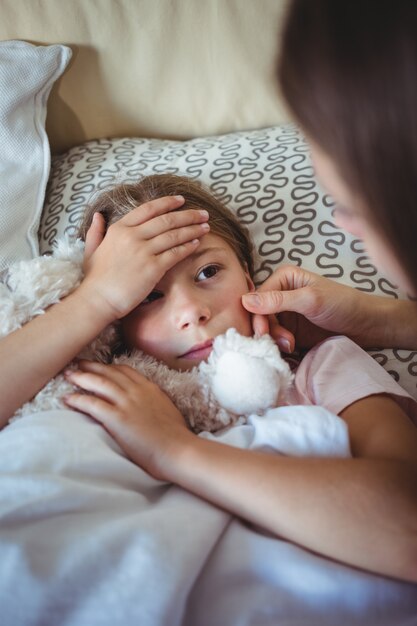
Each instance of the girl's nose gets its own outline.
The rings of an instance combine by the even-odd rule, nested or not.
[[[181,294],[181,296],[176,299],[174,315],[176,320],[176,325],[178,329],[188,329],[190,326],[203,325],[211,318],[211,310],[207,303],[197,296],[189,294]]]

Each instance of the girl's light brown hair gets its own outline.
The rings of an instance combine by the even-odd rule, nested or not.
[[[370,221],[391,246],[417,292],[417,2],[413,0],[294,0],[290,3],[277,71],[283,94],[296,119],[306,134],[332,158],[342,178],[365,204]]]
[[[248,231],[238,220],[232,212],[201,183],[184,176],[169,174],[156,174],[144,177],[135,183],[123,183],[101,193],[93,203],[88,206],[82,223],[79,230],[79,236],[84,239],[92,221],[94,213],[98,212],[102,214],[105,220],[106,228],[137,207],[147,202],[164,196],[177,195],[182,195],[186,202],[177,210],[192,209],[206,209],[209,214],[210,233],[219,236],[230,245],[242,266],[252,277],[254,272],[253,245]]]

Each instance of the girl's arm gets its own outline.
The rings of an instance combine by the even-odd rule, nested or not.
[[[373,396],[353,404],[341,414],[348,424],[354,459],[294,458],[238,449],[198,437],[186,429],[184,421],[178,411],[163,392],[132,369],[125,366],[108,366],[83,362],[81,371],[69,375],[70,380],[95,395],[72,394],[67,400],[69,406],[87,413],[103,424],[133,461],[158,478],[171,481],[220,507],[270,531],[320,554],[360,568],[406,580],[417,582],[417,430],[394,401],[385,396]]]
[[[104,311],[92,301],[83,298],[81,293],[75,292],[59,303],[50,307],[46,313],[35,318],[25,326],[0,340],[0,395],[2,399],[0,405],[0,428],[4,426],[17,409],[25,402],[29,400],[91,341],[112,320],[110,316],[106,318]]]
[[[183,204],[183,197],[165,197],[147,203],[133,210],[109,228],[103,240],[86,263],[86,275],[81,285],[74,292],[20,329],[0,340],[0,429],[21,405],[30,399],[110,323],[125,315],[141,302],[165,273],[169,269],[194,251],[198,245],[198,240],[208,229],[207,221],[208,215],[197,210],[172,211]]]

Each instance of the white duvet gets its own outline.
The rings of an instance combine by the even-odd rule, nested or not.
[[[175,486],[155,480],[129,461],[102,427],[86,417],[73,411],[48,411],[17,420],[0,432],[0,626],[267,626],[343,626],[360,624],[364,626],[417,626],[417,586],[362,572],[320,557],[290,543],[262,533]],[[270,410],[264,418],[252,418],[249,425],[234,427],[215,437],[232,445],[268,449],[270,453],[349,455],[348,438],[343,421],[318,407],[284,407]]]

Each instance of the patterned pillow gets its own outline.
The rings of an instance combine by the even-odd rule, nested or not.
[[[307,145],[298,128],[293,123],[261,130],[237,132],[221,136],[193,139],[185,142],[137,138],[128,138],[91,141],[53,158],[50,178],[39,232],[41,253],[50,252],[56,238],[65,233],[75,234],[86,204],[101,190],[122,181],[133,181],[150,173],[173,172],[202,180],[233,209],[252,234],[258,254],[255,279],[258,284],[266,279],[280,263],[296,264],[362,290],[395,298],[404,297],[370,262],[364,252],[362,243],[335,227],[331,218],[332,199],[322,191],[315,180]],[[404,388],[417,398],[417,353],[404,350],[371,350],[372,354]]]

